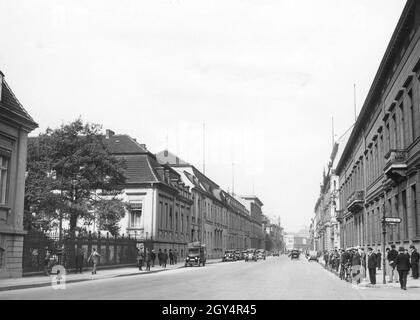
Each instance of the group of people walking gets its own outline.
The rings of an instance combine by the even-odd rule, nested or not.
[[[137,264],[141,272],[143,266],[145,262],[146,265],[146,271],[150,271],[150,267],[154,267],[155,265],[156,255],[155,250],[145,249],[139,249],[137,255]],[[172,249],[169,249],[169,253],[165,248],[162,252],[162,249],[159,249],[157,256],[159,262],[159,266],[166,268],[168,259],[171,266],[177,263],[178,254],[177,250],[172,251]]]
[[[369,274],[370,283],[376,285],[376,276],[377,270],[381,270],[382,266],[382,254],[379,248],[376,252],[369,246],[366,253],[362,247],[353,247],[346,249],[336,249],[328,251],[324,251],[323,256],[325,264],[325,268],[336,271],[339,275],[340,279],[352,282],[361,283],[361,278],[365,278]],[[391,247],[386,249],[386,267],[383,271],[388,277],[388,282],[400,282],[400,286],[402,290],[406,290],[408,274],[411,268],[413,279],[419,279],[419,260],[420,256],[413,244],[408,250],[401,246],[397,252],[395,245],[391,245]]]

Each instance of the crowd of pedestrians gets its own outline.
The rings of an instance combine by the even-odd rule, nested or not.
[[[362,247],[354,247],[346,249],[336,249],[323,252],[323,257],[326,269],[333,270],[339,274],[340,279],[352,282],[360,283],[362,278],[369,276],[370,284],[376,285],[376,277],[377,271],[382,269],[383,258],[380,249],[376,250],[368,246],[367,253]],[[407,290],[407,277],[411,269],[413,279],[419,279],[419,260],[420,256],[413,244],[408,250],[401,246],[397,252],[395,245],[391,245],[391,248],[386,248],[385,257],[385,270],[383,270],[388,279],[388,282],[399,282],[402,290]]]
[[[146,271],[150,271],[150,267],[154,267],[156,258],[157,257],[160,267],[165,268],[167,267],[167,263],[169,258],[169,265],[173,265],[177,264],[178,254],[177,250],[172,251],[172,249],[169,249],[169,253],[165,248],[162,252],[162,249],[159,249],[157,255],[156,254],[155,250],[145,249],[147,250],[138,250],[137,257],[137,263],[139,270],[143,270],[142,267],[146,264]]]

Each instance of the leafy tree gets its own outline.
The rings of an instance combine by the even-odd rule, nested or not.
[[[101,133],[101,125],[84,123],[80,118],[69,124],[63,125],[56,129],[48,129],[37,137],[29,140],[28,153],[28,172],[26,184],[25,207],[28,212],[36,212],[39,221],[56,221],[58,217],[69,221],[69,233],[73,236],[77,228],[77,222],[82,219],[89,221],[96,217],[100,221],[100,225],[112,233],[117,230],[116,226],[118,219],[123,216],[124,204],[114,197],[121,192],[122,185],[125,181],[123,161],[115,157],[108,151]],[[98,189],[106,194],[112,193],[114,195],[110,206],[108,197],[98,194]],[[105,211],[111,209],[111,214]]]

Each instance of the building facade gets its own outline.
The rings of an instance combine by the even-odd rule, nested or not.
[[[0,278],[13,277],[22,277],[22,269],[23,239],[25,233],[23,227],[24,201],[27,148],[27,140],[28,133],[35,129],[37,125],[31,117],[25,110],[19,102],[4,79],[4,75],[0,71]]]
[[[381,220],[383,216],[401,218],[402,222],[394,228],[387,227],[386,245],[392,244],[407,247],[412,243],[420,243],[420,211],[419,207],[420,177],[420,23],[420,2],[412,0],[408,0],[391,39],[355,125],[336,169],[336,173],[339,177],[339,197],[340,209],[339,220],[342,232],[340,239],[342,247],[361,246],[371,246],[377,248],[383,243]]]

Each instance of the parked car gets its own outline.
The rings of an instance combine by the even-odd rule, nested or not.
[[[314,251],[309,251],[308,261],[312,261],[311,260],[319,262],[318,261],[318,256],[317,251],[313,250]]]
[[[257,252],[257,259],[264,260],[266,259],[266,251],[263,249],[258,249]]]
[[[236,250],[238,251],[235,251],[235,256],[236,260],[241,260],[242,259],[242,255],[240,251]]]
[[[274,253],[271,255],[276,256],[278,257],[279,256],[279,252],[277,251],[276,252],[272,252]]]
[[[235,250],[226,250],[222,259],[223,262],[230,261],[236,261],[236,259]]]
[[[245,262],[249,261],[249,260],[253,261],[257,261],[258,260],[257,258],[257,254],[255,249],[248,249],[247,252],[247,254],[245,258]]]

